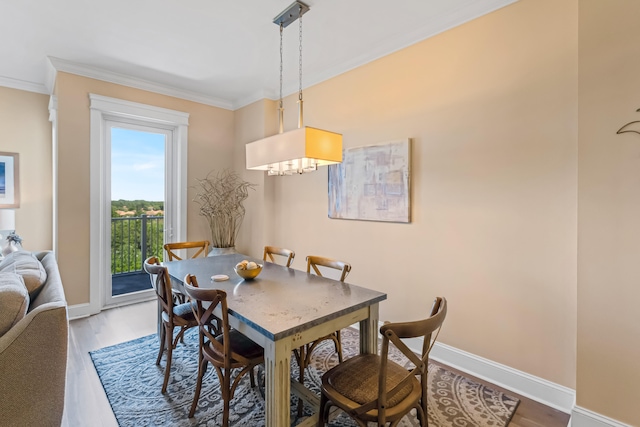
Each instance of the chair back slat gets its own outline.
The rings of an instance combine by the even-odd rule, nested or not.
[[[164,244],[164,248],[167,254],[168,261],[181,260],[183,259],[173,251],[176,251],[186,249],[198,249],[190,258],[196,258],[202,254],[203,256],[207,256],[208,252],[209,245],[209,241],[204,241],[178,242]]]
[[[422,355],[419,356],[415,353],[397,336],[393,330],[387,330],[385,333],[388,340],[399,350],[404,354],[415,367],[417,369],[424,369],[424,363],[422,359]]]
[[[201,336],[206,336],[211,344],[224,359],[224,365],[225,369],[230,369],[233,363],[238,362],[246,364],[250,361],[243,356],[232,351],[231,346],[230,329],[228,317],[227,295],[225,291],[219,289],[201,288],[193,286],[194,281],[197,286],[197,280],[195,276],[187,275],[184,282],[185,291],[188,297],[196,303],[197,309],[194,313],[199,325]],[[220,321],[220,326],[222,337],[222,343],[211,334],[208,328],[214,318],[214,312],[217,307],[221,308],[216,316]]]
[[[143,262],[143,268],[145,272],[147,272],[153,289],[156,290],[157,284],[156,282],[157,280],[156,274],[152,274],[149,270],[151,265],[160,265],[160,262],[158,258],[154,256],[152,256],[148,258]]]
[[[319,276],[323,276],[321,272],[318,268],[318,266],[321,266],[341,271],[341,275],[339,280],[343,282],[351,270],[351,264],[341,261],[325,257],[311,255],[306,257],[307,263],[307,273],[311,273],[311,268]]]
[[[198,287],[196,276],[187,274],[184,280],[185,291],[190,299],[195,303],[195,307],[191,306],[194,311],[194,316],[197,320],[201,339],[202,340],[206,337],[211,344],[220,354],[227,355],[231,354],[231,349],[229,335],[228,313],[227,311],[226,292],[218,289],[203,289]],[[223,337],[223,343],[220,343],[210,331],[210,325],[214,322],[216,317],[213,312],[219,305],[221,309],[220,322],[220,326]],[[230,368],[231,362],[230,358],[225,357],[225,368]],[[204,345],[204,341],[200,344]],[[203,304],[205,301],[207,305]]]
[[[146,272],[150,275],[154,291],[155,291],[163,310],[167,312],[172,317],[174,303],[172,294],[172,290],[170,278],[168,271],[164,266],[160,265],[159,260],[155,257],[151,257],[144,261],[143,267]]]
[[[263,261],[268,261],[273,263],[277,263],[276,258],[275,260],[274,255],[282,256],[287,258],[285,265],[286,267],[290,267],[293,260],[295,256],[295,252],[291,250],[274,246],[264,246]]]
[[[430,317],[422,320],[412,322],[396,323],[383,325],[380,329],[381,334],[386,338],[388,330],[393,333],[388,337],[398,336],[393,339],[395,345],[408,357],[410,350],[399,340],[410,338],[423,337],[423,345],[421,358],[423,363],[427,362],[429,354],[436,340],[447,313],[447,304],[446,299],[438,297],[433,303]]]

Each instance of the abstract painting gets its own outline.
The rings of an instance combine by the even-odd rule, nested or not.
[[[9,208],[19,208],[19,182],[18,153],[12,153],[0,152],[0,209]]]
[[[410,172],[411,150],[409,138],[396,141],[347,149],[343,150],[343,163],[329,166],[328,191],[328,214],[330,218],[410,223]]]

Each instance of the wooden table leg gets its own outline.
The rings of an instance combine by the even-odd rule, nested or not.
[[[265,427],[281,427],[290,425],[290,359],[292,350],[290,341],[285,339],[278,341],[269,341],[264,348],[265,356]]]
[[[379,308],[377,303],[371,305],[369,308],[369,318],[360,321],[360,354],[377,354],[378,348],[378,330]]]

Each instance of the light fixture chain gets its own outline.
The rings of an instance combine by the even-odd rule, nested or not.
[[[283,106],[283,24],[281,23],[279,27],[280,27],[280,80],[279,85],[280,83],[279,102],[279,107],[282,108]]]
[[[299,100],[302,100],[302,45],[302,16],[303,14],[302,7],[300,7],[299,22]]]

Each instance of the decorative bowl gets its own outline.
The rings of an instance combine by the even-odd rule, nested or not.
[[[257,277],[260,273],[262,271],[263,265],[259,264],[258,263],[258,268],[253,269],[249,270],[245,269],[240,269],[236,267],[234,267],[234,269],[239,276],[246,280],[251,280]]]

